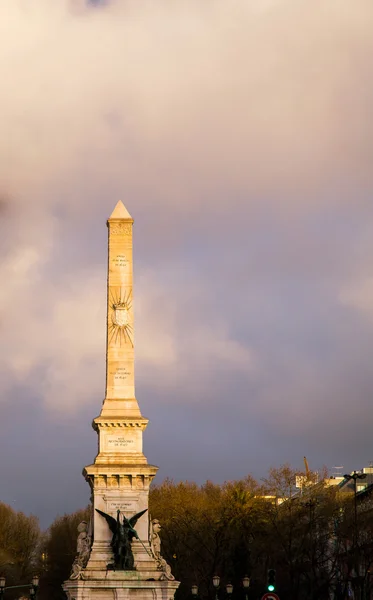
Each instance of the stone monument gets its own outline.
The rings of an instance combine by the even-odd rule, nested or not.
[[[135,395],[134,357],[133,273],[132,238],[133,220],[122,202],[118,202],[108,222],[107,340],[106,361],[106,392],[100,414],[93,422],[93,427],[98,435],[98,453],[93,464],[84,468],[83,473],[91,488],[92,516],[90,523],[82,522],[78,528],[77,552],[72,568],[70,579],[64,582],[63,588],[69,600],[172,600],[179,583],[174,580],[169,566],[160,554],[159,523],[149,524],[148,505],[149,486],[157,471],[157,467],[149,465],[143,453],[142,436],[148,422],[141,414]]]

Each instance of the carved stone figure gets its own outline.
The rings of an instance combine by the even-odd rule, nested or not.
[[[157,569],[163,572],[159,580],[173,580],[175,579],[171,572],[171,567],[161,555],[161,539],[159,533],[161,529],[161,525],[158,519],[153,519],[150,524],[150,531],[149,540],[152,552],[153,555],[157,563]]]
[[[97,509],[95,510],[105,518],[113,535],[111,545],[114,556],[114,564],[112,567],[119,570],[134,570],[134,559],[131,547],[131,543],[134,538],[140,539],[134,527],[137,521],[147,510],[146,509],[138,513],[129,519],[127,519],[123,514],[123,521],[120,520],[120,510],[117,511],[117,519]]]
[[[175,580],[175,578],[172,574],[170,565],[169,565],[163,557],[162,556],[159,562],[159,567],[163,572],[160,578],[160,580],[171,580],[169,581]]]
[[[92,540],[89,534],[89,527],[87,522],[83,520],[78,526],[78,530],[79,534],[77,540],[77,552],[72,568],[70,579],[80,579],[82,576],[82,571],[85,567],[88,561],[90,553],[91,545]]]
[[[159,520],[154,518],[151,522],[150,544],[155,558],[159,558],[161,555],[161,540],[159,534],[160,529],[161,531],[161,526]]]

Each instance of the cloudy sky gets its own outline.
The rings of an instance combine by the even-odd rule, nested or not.
[[[264,476],[268,468],[287,461],[300,468],[305,454],[312,469],[342,465],[347,470],[368,465],[373,458],[373,117],[373,4],[371,0],[100,0],[2,0],[0,4],[0,329],[0,445],[1,501],[39,516],[44,527],[57,515],[85,506],[90,494],[80,470],[95,457],[97,440],[90,423],[100,412],[105,382],[106,220],[120,198],[134,218],[136,351],[137,399],[150,423],[143,440],[148,461],[161,467],[157,478],[222,481],[247,475]]]

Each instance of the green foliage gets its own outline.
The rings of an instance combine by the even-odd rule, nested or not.
[[[39,526],[38,519],[34,516],[27,516],[22,512],[15,511],[8,505],[0,503],[0,566],[1,572],[6,578],[6,586],[27,584],[31,582],[32,577],[39,567],[39,552],[42,538]],[[15,592],[9,590],[6,595],[9,600],[18,596]]]
[[[192,581],[198,581],[202,588],[207,589],[210,579],[221,563],[220,549],[225,542],[226,532],[221,519],[220,508],[223,492],[220,487],[209,482],[200,487],[193,483],[188,482],[175,484],[168,479],[162,484],[152,489],[150,496],[150,513],[161,521],[163,530],[162,539],[162,553],[171,566],[176,576],[183,584],[188,591]]]
[[[73,561],[76,554],[76,547],[78,534],[77,530],[78,524],[84,520],[88,522],[91,514],[91,509],[89,505],[86,509],[77,511],[72,514],[59,517],[54,521],[47,533],[42,550],[42,563],[43,569],[39,596],[40,600],[65,600],[65,595],[62,590],[61,586],[64,581],[69,578]]]
[[[212,596],[212,576],[217,573],[226,580],[237,581],[245,574],[251,570],[251,546],[256,538],[262,540],[267,521],[266,513],[268,503],[260,495],[260,486],[250,477],[240,481],[226,483],[221,486],[208,482],[202,486],[187,482],[177,483],[167,480],[161,485],[152,489],[150,496],[150,509],[152,514],[161,521],[163,530],[162,539],[162,550],[167,561],[171,564],[176,577],[182,584],[178,593],[179,598],[188,597],[191,585],[198,582],[201,597]]]
[[[234,585],[234,597],[243,599],[242,578],[247,573],[251,578],[249,598],[256,598],[266,591],[268,569],[275,568],[277,572],[276,587],[288,599],[326,599],[337,571],[337,560],[341,547],[342,528],[338,532],[331,551],[330,541],[332,534],[334,515],[343,513],[344,526],[349,531],[348,511],[342,508],[343,504],[335,489],[321,484],[309,486],[300,492],[295,487],[295,478],[299,473],[286,464],[277,469],[270,469],[268,477],[260,484],[250,477],[218,486],[208,482],[202,486],[187,482],[177,483],[168,480],[151,490],[150,503],[152,516],[160,519],[162,526],[162,550],[176,577],[182,584],[177,594],[179,599],[190,598],[190,589],[193,584],[198,583],[200,598],[213,597],[212,578],[216,572],[225,585],[230,580]]]
[[[370,568],[373,563],[373,500],[368,496],[358,504],[356,513],[353,494],[340,494],[338,488],[312,482],[301,490],[295,488],[295,475],[306,475],[293,470],[288,464],[276,469],[270,469],[267,478],[260,482],[255,481],[251,476],[219,485],[208,482],[200,486],[192,482],[175,482],[168,480],[151,488],[149,503],[150,516],[161,521],[162,553],[181,585],[177,593],[177,600],[191,600],[191,586],[197,583],[201,600],[216,598],[211,579],[216,573],[221,579],[220,600],[227,599],[223,588],[229,581],[234,585],[233,600],[246,600],[241,579],[247,574],[251,579],[248,600],[255,600],[267,590],[269,569],[276,569],[276,592],[289,600],[321,600],[346,596],[351,579],[358,581],[367,597],[370,592]],[[80,522],[89,520],[90,508],[57,518],[45,535],[41,535],[36,519],[14,511],[9,507],[0,503],[0,562],[8,565],[3,569],[9,583],[17,584],[30,581],[36,570],[41,575],[40,600],[64,600],[61,583],[68,578],[76,552],[77,527]],[[360,574],[356,578],[357,566]],[[9,600],[17,596],[8,595]]]

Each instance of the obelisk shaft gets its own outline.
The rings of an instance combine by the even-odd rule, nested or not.
[[[134,339],[133,298],[132,219],[116,219],[112,217],[108,221],[109,236],[108,245],[108,262],[107,351],[107,369],[106,398],[133,398],[135,394],[134,385]]]
[[[105,415],[129,417],[139,417],[140,413],[135,396],[134,369],[134,329],[133,306],[133,269],[132,234],[133,220],[122,203],[118,203],[107,223],[108,227],[108,281],[107,304],[107,359],[106,390],[105,399],[101,415]]]

